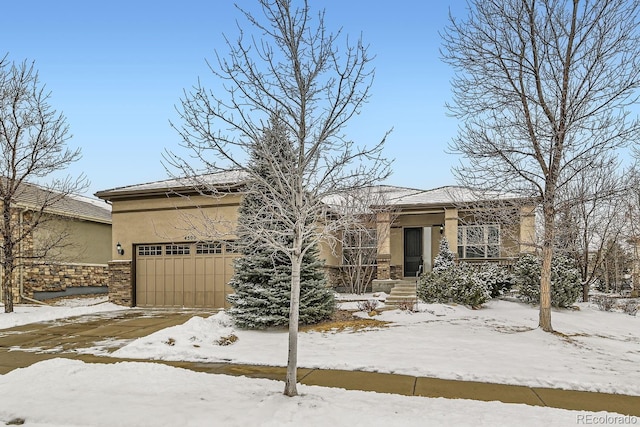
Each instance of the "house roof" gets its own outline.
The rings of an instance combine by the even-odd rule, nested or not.
[[[89,197],[73,194],[68,194],[57,200],[62,195],[56,192],[34,184],[27,183],[20,186],[15,196],[14,206],[29,209],[39,209],[45,204],[55,199],[50,205],[46,207],[45,211],[51,213],[79,219],[111,224],[111,206],[103,201]]]
[[[457,186],[445,186],[427,190],[387,185],[380,185],[364,188],[362,194],[356,195],[363,200],[370,200],[370,206],[392,206],[400,208],[425,207],[441,208],[442,207],[497,199],[506,200],[518,199],[518,196],[482,192],[465,187]],[[244,184],[247,176],[246,172],[235,170],[200,175],[182,178],[174,178],[114,188],[95,193],[96,197],[106,200],[164,195],[175,193],[196,192],[198,187],[207,189],[236,190]],[[337,207],[343,205],[346,199],[338,194],[325,198],[325,203]]]
[[[114,188],[100,191],[94,194],[100,199],[109,200],[124,198],[157,195],[164,195],[175,192],[196,191],[195,188],[199,187],[223,189],[228,190],[237,188],[243,185],[246,178],[246,173],[239,171],[226,171],[214,173],[199,175],[191,177],[178,178],[174,178]]]
[[[495,192],[488,193],[461,186],[444,186],[429,190],[424,190],[402,187],[382,185],[378,187],[382,199],[388,205],[399,207],[424,206],[438,206],[464,204],[496,199],[507,200],[519,198],[514,195],[502,194]]]

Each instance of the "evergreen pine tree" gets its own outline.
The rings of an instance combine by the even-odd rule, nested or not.
[[[439,252],[434,261],[433,272],[436,273],[442,272],[450,269],[455,266],[455,256],[453,252],[449,248],[448,240],[443,236],[440,241],[439,248]]]
[[[259,197],[255,196],[257,190],[263,193],[268,190],[270,168],[265,164],[258,148],[251,155],[248,166],[254,169],[265,182],[250,182],[239,207],[238,232],[240,251],[243,256],[236,259],[234,265],[235,273],[229,284],[236,292],[227,298],[233,306],[228,311],[239,327],[255,329],[287,325],[289,320],[291,281],[291,262],[287,254],[275,251],[256,237],[252,225],[257,220],[267,222],[275,230],[284,229],[283,225],[271,220],[267,210],[262,209]],[[332,290],[327,287],[322,262],[319,257],[319,250],[315,247],[304,255],[301,273],[301,289],[299,315],[300,323],[307,324],[316,323],[331,316],[335,309],[335,302]],[[285,130],[276,118],[272,118],[269,128],[264,131],[260,149],[278,150],[283,169],[294,154]],[[288,238],[284,232],[282,238]]]

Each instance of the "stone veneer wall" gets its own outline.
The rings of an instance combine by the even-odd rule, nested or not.
[[[37,262],[24,267],[23,286],[23,293],[28,297],[33,297],[33,292],[50,292],[63,291],[67,288],[73,287],[108,286],[108,266],[104,264],[65,263]],[[19,272],[19,268],[15,271]]]
[[[390,279],[393,280],[400,280],[404,277],[402,277],[403,273],[403,266],[401,265],[390,265]]]
[[[108,271],[109,297],[109,301],[115,304],[131,307],[133,306],[132,266],[132,263],[129,259],[124,261],[110,261],[108,265]]]

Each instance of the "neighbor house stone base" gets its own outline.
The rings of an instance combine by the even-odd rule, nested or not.
[[[28,298],[34,298],[34,293],[43,292],[62,292],[69,288],[96,287],[106,287],[108,283],[108,266],[105,264],[94,264],[47,262],[35,262],[15,270],[13,279],[14,283],[13,289],[14,303],[21,303],[20,289],[23,295]]]
[[[108,265],[109,275],[109,301],[115,304],[132,307],[134,302],[133,298],[132,263],[129,259],[122,261],[110,261]]]
[[[33,294],[33,292],[43,292],[62,291],[69,287],[84,287],[107,286],[108,282],[108,266],[104,264],[62,263],[48,263],[44,262],[33,264],[25,268],[24,287],[24,291],[28,296]]]

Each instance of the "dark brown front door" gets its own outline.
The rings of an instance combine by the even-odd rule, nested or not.
[[[414,277],[418,271],[419,268],[422,264],[422,228],[404,228],[404,277]]]

